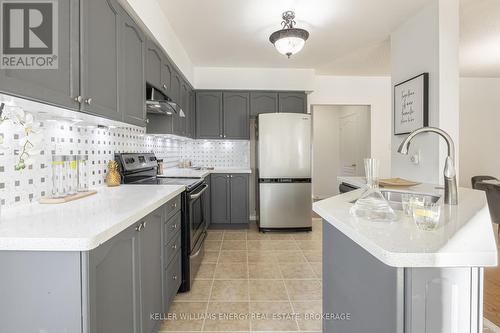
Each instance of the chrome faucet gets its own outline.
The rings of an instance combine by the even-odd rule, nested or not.
[[[445,204],[454,205],[458,205],[458,197],[457,190],[456,173],[454,165],[455,153],[454,143],[450,135],[443,130],[433,127],[422,127],[412,132],[406,137],[398,148],[398,152],[407,156],[410,143],[414,137],[421,133],[429,132],[439,134],[446,142],[448,150],[448,155],[445,162],[444,172],[445,198],[444,197]]]

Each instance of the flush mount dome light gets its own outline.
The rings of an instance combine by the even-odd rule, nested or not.
[[[309,32],[303,29],[297,28],[293,28],[296,23],[294,20],[296,14],[292,11],[287,11],[282,14],[283,19],[282,24],[283,28],[271,34],[269,38],[270,41],[280,53],[288,57],[301,51],[305,44],[305,42],[309,36]]]

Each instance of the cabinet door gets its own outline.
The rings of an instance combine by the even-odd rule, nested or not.
[[[122,76],[121,75],[119,94],[121,102],[119,106],[120,111],[123,116],[123,121],[134,125],[141,126],[145,126],[145,91],[144,68],[145,58],[144,54],[145,46],[145,37],[133,20],[123,11],[121,26],[120,64]]]
[[[90,332],[97,333],[135,333],[139,331],[138,323],[140,323],[140,286],[138,249],[139,243],[138,239],[139,235],[134,225],[101,245],[89,253],[89,280]]]
[[[139,234],[139,245],[141,273],[142,324],[142,333],[152,333],[154,330],[158,321],[154,321],[150,319],[150,313],[162,313],[162,293],[161,295],[162,286],[162,207],[147,216],[144,221],[144,228]]]
[[[307,107],[306,103],[307,99],[305,92],[284,92],[278,94],[279,98],[279,112],[290,113],[307,113],[306,109]]]
[[[80,69],[79,65],[80,61],[79,54],[79,0],[58,1],[58,69],[0,69],[0,92],[11,94],[65,107],[72,109],[79,109],[80,104],[74,100],[80,93],[79,73]]]
[[[210,175],[204,178],[204,179],[206,183],[208,186],[206,191],[206,195],[202,198],[204,198],[203,204],[204,206],[204,215],[207,222],[207,226],[209,226],[211,222],[211,177]]]
[[[278,93],[274,92],[250,92],[250,116],[256,116],[261,113],[274,113],[278,112]]]
[[[196,95],[194,90],[190,88],[190,120],[191,134],[191,138],[196,138]]]
[[[185,117],[180,119],[181,121],[180,135],[187,137],[190,130],[190,124],[189,122],[190,118],[189,97],[189,87],[187,83],[183,81],[181,85],[181,105],[184,112]]]
[[[173,101],[179,105],[182,110],[182,114],[184,112],[182,104],[181,88],[182,90],[181,83],[181,79],[178,73],[174,72],[172,75],[172,85],[171,96],[169,96]],[[173,114],[173,134],[181,136],[183,132],[183,128],[185,121],[181,114]]]
[[[246,174],[230,174],[230,213],[231,217],[230,219],[232,224],[237,223],[249,223],[249,176]]]
[[[162,62],[162,58],[164,57],[162,53],[154,41],[148,39],[146,46],[146,63],[145,70],[146,82],[158,89],[162,89],[162,69],[163,71]]]
[[[89,113],[117,120],[122,120],[122,116],[119,112],[118,107],[118,75],[119,70],[118,51],[120,24],[119,5],[113,0],[87,0],[81,2],[83,10],[81,17],[82,37],[83,35],[82,48],[82,69],[81,73],[82,93],[84,101],[82,104],[82,110]]]
[[[171,63],[165,55],[163,55],[161,65],[161,90],[168,96],[170,96],[171,92],[172,67]]]
[[[249,139],[249,92],[223,92],[223,120],[224,130],[223,137],[226,139]]]
[[[222,138],[222,92],[218,91],[205,91],[196,93],[196,133],[198,139],[215,139]]]
[[[211,222],[216,224],[221,223],[230,223],[230,212],[229,207],[230,203],[229,196],[229,174],[211,174],[211,215],[212,217]]]

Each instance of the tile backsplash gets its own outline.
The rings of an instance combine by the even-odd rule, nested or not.
[[[210,166],[222,168],[248,168],[250,164],[250,143],[246,141],[217,141],[195,140],[170,136],[156,136],[147,135],[144,128],[129,125],[62,109],[23,100],[15,99],[16,105],[20,106],[27,112],[32,113],[39,124],[40,141],[37,145],[38,153],[26,160],[26,168],[19,170],[15,169],[22,147],[24,135],[23,128],[8,122],[3,122],[0,126],[0,174],[0,203],[7,206],[29,203],[49,194],[52,187],[51,165],[52,155],[69,154],[84,154],[89,156],[89,187],[103,186],[109,160],[113,159],[115,152],[153,152],[166,163],[166,167],[175,167],[180,160],[188,159],[196,166]],[[13,98],[0,94],[0,102],[7,100],[11,106]]]

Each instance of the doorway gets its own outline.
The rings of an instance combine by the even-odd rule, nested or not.
[[[313,199],[318,200],[339,194],[338,185],[337,176],[358,177],[364,177],[364,171],[363,159],[371,155],[370,147],[371,143],[371,118],[369,105],[313,105],[312,109],[313,129],[312,178],[313,186]]]

